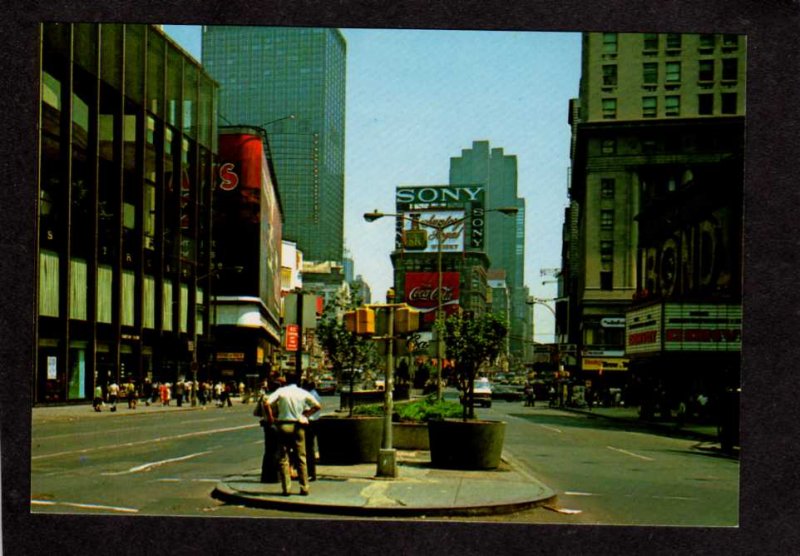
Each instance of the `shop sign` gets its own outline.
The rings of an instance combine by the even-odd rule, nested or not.
[[[582,359],[582,370],[587,371],[594,371],[603,372],[607,371],[611,372],[618,371],[628,371],[629,360],[626,358],[606,358],[586,357]]]
[[[625,317],[607,317],[601,319],[601,326],[605,328],[624,328],[626,324],[626,320]]]
[[[742,314],[740,305],[676,304],[667,303],[664,310],[664,351],[741,351],[741,326]]]
[[[626,314],[626,353],[630,354],[660,351],[661,313],[661,304],[631,311]]]
[[[297,351],[299,346],[299,325],[295,324],[286,324],[285,349],[288,351]]]
[[[467,185],[463,186],[418,186],[398,187],[396,190],[396,204],[439,204],[454,203],[461,204],[469,202],[475,202],[481,200],[483,195],[484,189],[483,185]]]
[[[465,212],[461,210],[428,210],[404,213],[402,218],[398,218],[398,228],[396,232],[396,249],[401,251],[404,247],[404,239],[408,233],[416,233],[421,229],[428,235],[424,246],[420,245],[415,251],[429,253],[436,253],[440,250],[439,241],[441,236],[441,252],[464,252],[464,243],[466,224]]]
[[[244,362],[245,358],[245,354],[242,352],[218,352],[216,357],[217,361],[224,362]]]

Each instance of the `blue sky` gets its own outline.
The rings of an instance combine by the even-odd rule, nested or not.
[[[553,298],[556,294],[555,283],[542,284],[540,269],[560,267],[563,210],[567,203],[567,175],[569,160],[568,100],[577,96],[580,73],[580,33],[417,30],[343,29],[347,44],[345,200],[345,243],[355,262],[355,270],[371,285],[375,300],[382,300],[391,283],[392,268],[389,257],[395,237],[392,218],[366,224],[361,215],[374,209],[393,212],[396,185],[446,184],[449,176],[449,160],[477,140],[486,140],[518,159],[518,194],[527,201],[525,281],[536,297]],[[164,30],[194,57],[201,60],[201,27],[164,25]],[[554,318],[545,307],[535,306],[535,341],[553,342]]]

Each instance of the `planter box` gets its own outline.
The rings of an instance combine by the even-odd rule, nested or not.
[[[407,423],[401,422],[395,422],[392,426],[392,442],[393,448],[407,450],[429,450],[429,435],[427,423],[417,423],[411,422]]]
[[[378,454],[382,438],[383,419],[379,417],[323,417],[315,422],[321,464],[330,464],[377,463]]]
[[[506,422],[492,421],[471,420],[466,422],[458,420],[428,421],[428,427],[431,457],[433,467],[456,469],[493,469],[499,466],[503,447]]]

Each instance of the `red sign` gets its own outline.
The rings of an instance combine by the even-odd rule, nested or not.
[[[442,287],[440,291],[438,285],[439,277],[438,273],[418,272],[407,272],[405,276],[405,301],[411,306],[423,313],[423,320],[427,323],[434,322],[436,318],[436,311],[440,300],[446,314],[457,312],[459,297],[459,272],[442,272]]]
[[[299,346],[299,326],[296,324],[288,324],[286,326],[285,349],[288,351],[297,351]]]

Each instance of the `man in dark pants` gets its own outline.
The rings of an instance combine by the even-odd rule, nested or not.
[[[316,481],[316,455],[315,442],[316,438],[315,421],[320,417],[320,412],[316,412],[309,417],[308,423],[305,427],[305,438],[307,465],[309,480]],[[321,400],[319,395],[316,390],[315,381],[308,381],[303,384],[303,389],[309,392],[321,406]]]

